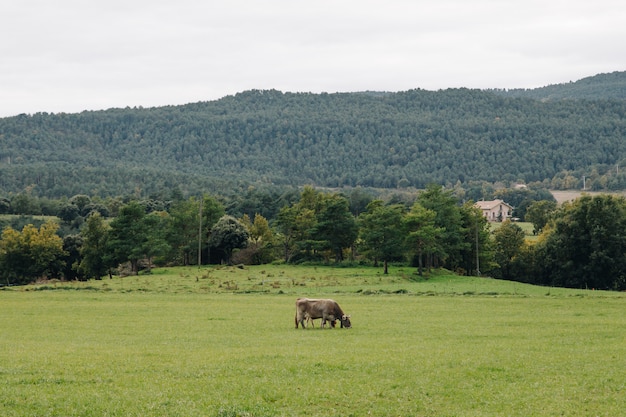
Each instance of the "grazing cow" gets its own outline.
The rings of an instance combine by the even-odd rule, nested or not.
[[[297,329],[300,324],[305,329],[305,320],[313,322],[313,320],[320,318],[322,319],[322,323],[321,327],[324,328],[327,321],[330,322],[331,327],[335,327],[336,320],[340,320],[341,326],[343,328],[351,328],[350,316],[345,314],[335,300],[327,299],[318,299],[298,298],[296,301],[296,306],[295,325]]]

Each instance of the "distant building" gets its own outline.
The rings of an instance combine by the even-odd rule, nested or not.
[[[481,209],[484,215],[488,221],[503,221],[507,219],[511,218],[512,214],[513,207],[510,205],[499,199],[488,201],[479,201],[475,203],[475,206]]]

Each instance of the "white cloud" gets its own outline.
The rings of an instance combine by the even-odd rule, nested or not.
[[[320,0],[313,2],[236,0],[227,2],[200,0],[127,0],[67,1],[25,0],[0,6],[0,116],[42,111],[67,112],[114,107],[178,104],[214,99],[251,88],[276,88],[285,91],[343,91],[376,90],[396,91],[414,88],[439,89],[451,87],[534,87],[573,80],[598,73],[626,70],[626,59],[617,44],[626,37],[626,8],[614,0],[578,1],[439,0],[388,0],[384,2],[368,0]]]

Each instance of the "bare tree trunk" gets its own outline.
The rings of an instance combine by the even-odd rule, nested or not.
[[[422,251],[420,251],[422,250],[418,251],[418,272],[419,276],[423,276],[423,270]]]

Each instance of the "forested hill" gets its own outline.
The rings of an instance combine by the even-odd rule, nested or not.
[[[626,72],[613,72],[584,78],[575,82],[564,83],[533,89],[491,90],[498,94],[509,97],[522,97],[543,100],[582,99],[593,100],[602,100],[609,99],[626,100]]]
[[[578,180],[584,175],[598,187],[626,188],[625,170],[616,169],[626,156],[626,100],[575,100],[543,101],[526,98],[504,97],[490,91],[451,89],[439,91],[414,90],[396,93],[346,93],[330,94],[284,93],[277,91],[249,91],[215,101],[168,107],[115,109],[74,114],[34,114],[0,119],[0,195],[22,191],[27,188],[37,195],[52,197],[69,196],[81,193],[104,196],[137,193],[148,194],[176,188],[185,193],[228,189],[250,183],[257,184],[385,187],[410,186],[423,187],[429,183],[453,184],[482,180],[492,182],[501,180],[542,181],[565,187],[566,178]]]

